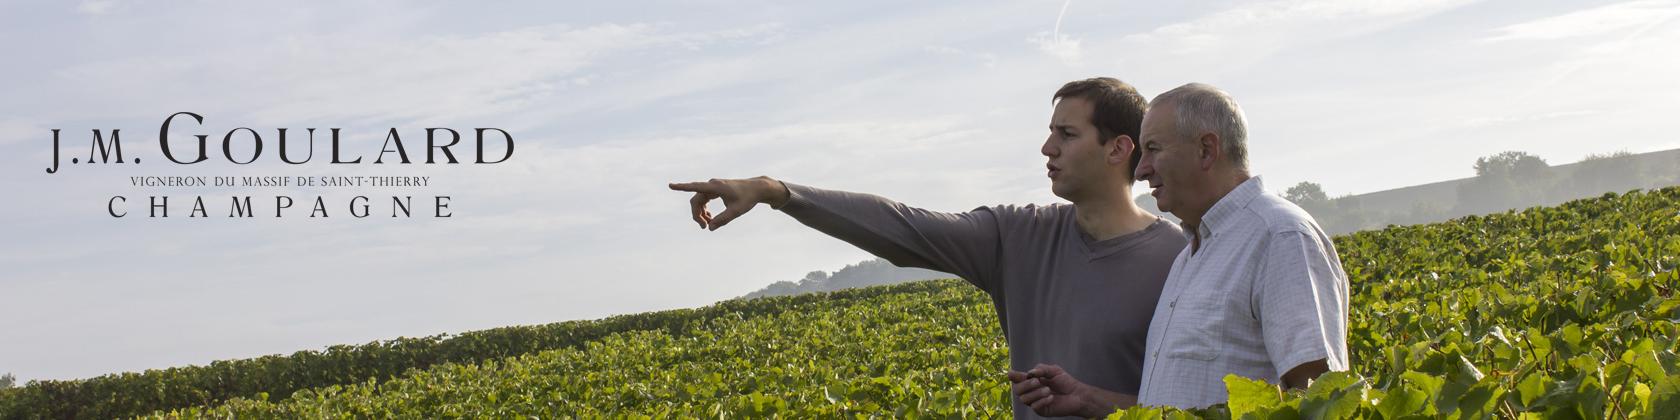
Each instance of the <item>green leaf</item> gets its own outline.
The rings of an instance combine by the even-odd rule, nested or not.
[[[1497,407],[1505,391],[1497,380],[1488,380],[1474,386],[1465,392],[1458,402],[1458,419],[1475,419],[1490,418],[1496,413]]]
[[[1604,409],[1606,402],[1606,393],[1603,386],[1596,377],[1596,372],[1583,372],[1578,385],[1572,394],[1570,400],[1574,405],[1578,414],[1584,418],[1597,418],[1605,416]]]
[[[1533,372],[1526,376],[1518,383],[1517,388],[1519,400],[1524,407],[1531,407],[1531,404],[1545,394],[1550,383],[1550,378],[1543,372]]]
[[[1661,363],[1657,355],[1654,351],[1647,351],[1633,355],[1631,363],[1647,380],[1654,381],[1660,380],[1668,376]]]
[[[1430,412],[1426,412],[1425,409],[1430,399],[1430,395],[1424,392],[1407,386],[1389,390],[1377,406],[1377,411],[1387,419],[1397,419],[1407,415],[1420,414],[1434,414]]]
[[[1652,393],[1650,401],[1653,418],[1660,419],[1673,419],[1680,418],[1680,375],[1674,375],[1668,377],[1656,386]]]
[[[1341,419],[1352,418],[1364,403],[1365,392],[1368,388],[1363,378],[1350,372],[1336,371],[1323,374],[1309,386],[1300,405],[1300,414],[1309,418],[1324,419]]]
[[[1472,384],[1480,381],[1484,378],[1484,374],[1467,358],[1462,355],[1458,355],[1457,359],[1458,365],[1458,375],[1454,377],[1454,381],[1465,384]]]
[[[1532,358],[1537,361],[1542,361],[1553,354],[1552,347],[1552,340],[1537,329],[1532,328],[1527,330],[1528,341],[1533,349],[1533,354]]]
[[[1224,378],[1228,394],[1228,405],[1233,419],[1240,419],[1250,413],[1254,413],[1274,408],[1282,404],[1282,392],[1277,386],[1261,381],[1251,379],[1228,373]]]
[[[1155,407],[1134,407],[1127,409],[1117,411],[1108,415],[1105,419],[1112,420],[1162,420],[1163,416],[1162,409]]]
[[[1333,371],[1322,374],[1309,385],[1304,395],[1306,399],[1329,399],[1335,394],[1363,383],[1363,378],[1356,374],[1345,371]]]
[[[1571,323],[1563,327],[1559,332],[1559,337],[1564,344],[1566,344],[1572,353],[1579,353],[1584,346],[1585,335],[1579,325]]]
[[[1419,372],[1409,371],[1402,374],[1402,378],[1417,389],[1427,394],[1431,395],[1438,394],[1445,382],[1444,378],[1433,376]]]
[[[1653,312],[1652,317],[1669,317],[1676,307],[1680,307],[1680,295],[1676,295],[1668,298],[1660,303]]]

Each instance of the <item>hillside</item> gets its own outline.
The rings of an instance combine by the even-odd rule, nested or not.
[[[843,290],[848,289],[902,283],[911,281],[948,278],[955,278],[953,274],[911,267],[898,267],[883,259],[878,258],[849,265],[832,273],[821,271],[813,271],[797,282],[781,281],[742,297],[748,299],[775,296],[782,296]]]
[[[472,336],[487,349],[449,362],[424,346],[372,344],[338,352],[331,364],[277,356],[261,364],[248,361],[44,384],[0,391],[0,413],[6,418],[104,418],[160,411],[155,417],[541,417],[833,417],[861,415],[956,417],[1007,417],[1006,351],[986,298],[956,279],[821,294],[732,301],[705,308],[467,334],[440,343]],[[1127,411],[1126,418],[1159,418],[1162,414],[1223,418],[1253,413],[1261,418],[1329,417],[1592,418],[1680,418],[1680,296],[1680,187],[1657,191],[1614,194],[1548,207],[1339,236],[1334,239],[1352,284],[1349,346],[1354,371],[1327,375],[1306,392],[1280,393],[1275,386],[1228,378],[1233,404],[1191,412]],[[402,372],[316,382],[308,386],[259,378],[307,378],[377,365],[366,372]],[[246,382],[282,386],[267,394],[250,388],[218,398],[208,388]]]
[[[1334,198],[1323,197],[1323,203],[1297,202],[1310,212],[1328,233],[1336,235],[1387,227],[1439,222],[1455,218],[1546,205],[1554,205],[1570,200],[1594,197],[1606,193],[1680,185],[1680,148],[1639,154],[1617,153],[1589,157],[1579,162],[1540,168],[1519,181],[1490,176],[1464,178]],[[927,279],[953,277],[946,273],[916,268],[897,267],[878,257],[845,267],[833,273],[815,271],[798,281],[780,281],[745,296],[749,298],[818,292]],[[1135,198],[1140,207],[1175,222],[1178,218],[1158,210],[1152,196],[1144,192]],[[1280,193],[1289,186],[1269,185]],[[1489,193],[1489,188],[1497,188],[1500,193]]]
[[[1593,197],[1606,193],[1680,185],[1680,148],[1639,154],[1619,153],[1591,156],[1579,162],[1547,166],[1541,161],[1531,172],[1514,174],[1490,174],[1341,197],[1310,210],[1332,235],[1382,228],[1390,225],[1408,225],[1443,221],[1458,217],[1532,207],[1556,205],[1571,200]]]

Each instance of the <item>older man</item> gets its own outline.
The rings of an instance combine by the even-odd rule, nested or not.
[[[1327,370],[1348,370],[1347,338],[1348,282],[1330,238],[1306,212],[1279,196],[1265,192],[1260,177],[1250,175],[1246,145],[1246,119],[1239,105],[1225,92],[1209,85],[1192,83],[1156,96],[1143,122],[1140,145],[1144,152],[1135,174],[1149,183],[1159,208],[1180,218],[1191,243],[1176,257],[1158,303],[1148,335],[1139,404],[1184,407],[1202,407],[1227,401],[1224,377],[1230,374],[1301,388]]]

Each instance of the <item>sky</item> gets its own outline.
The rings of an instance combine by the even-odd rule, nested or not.
[[[666,189],[667,182],[764,175],[818,187],[875,193],[923,208],[955,212],[997,203],[1054,203],[1040,153],[1056,87],[1095,75],[1121,78],[1149,97],[1188,82],[1206,82],[1229,91],[1248,113],[1252,167],[1274,191],[1311,180],[1333,195],[1355,194],[1471,176],[1475,158],[1520,149],[1558,165],[1613,151],[1646,152],[1680,147],[1671,124],[1680,102],[1680,0],[1630,1],[1321,0],[1142,2],[1061,1],[856,2],[686,1],[618,2],[390,2],[6,1],[0,9],[0,128],[0,370],[24,380],[78,378],[390,339],[706,305],[816,270],[834,270],[870,256],[762,206],[717,232],[698,230],[687,214],[687,196]],[[342,128],[344,154],[375,158],[390,128],[397,128],[413,158],[421,158],[426,127],[499,128],[513,134],[517,150],[505,164],[332,165],[323,140],[306,165],[282,164],[274,151],[277,128],[296,136],[310,128]],[[135,187],[132,176],[429,176],[426,187]],[[68,165],[50,175],[52,129],[61,129],[63,158],[86,157],[91,129],[121,129],[126,154],[144,164]],[[182,110],[203,115],[204,124],[173,124],[169,142],[190,149],[194,135],[209,135],[212,160],[191,166],[168,163],[157,150],[162,119]],[[270,143],[258,162],[239,166],[220,156],[221,136],[247,126]],[[298,200],[284,218],[227,219],[228,197],[250,195],[265,210],[277,194]],[[421,215],[434,195],[450,195],[451,218],[382,218],[392,195],[413,195]],[[339,213],[353,195],[372,196],[374,217],[358,219]],[[171,218],[143,218],[149,196],[171,196]],[[183,218],[194,196],[205,196],[210,218]],[[126,196],[130,217],[107,215],[108,199]],[[334,212],[326,219],[306,217],[316,195]],[[231,149],[250,154],[248,139]]]

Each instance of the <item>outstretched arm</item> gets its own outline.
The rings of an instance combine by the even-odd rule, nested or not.
[[[997,290],[999,279],[996,269],[1000,251],[1000,208],[984,207],[961,213],[936,212],[908,206],[876,195],[819,189],[783,182],[766,177],[747,179],[715,179],[704,182],[672,183],[670,189],[695,193],[690,200],[692,217],[702,227],[715,230],[729,223],[761,203],[767,203],[808,226],[849,243],[900,266],[925,268],[953,273],[990,292]],[[714,217],[706,208],[708,202],[721,198],[726,208]]]

